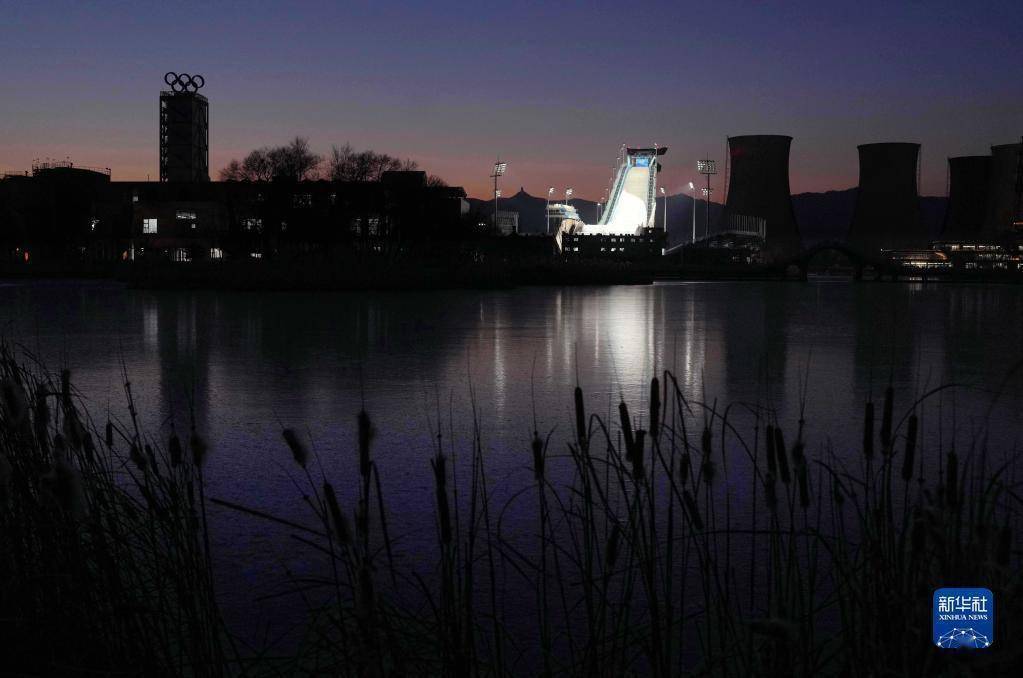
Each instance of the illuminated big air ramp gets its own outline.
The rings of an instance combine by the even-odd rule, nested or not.
[[[582,234],[599,235],[635,234],[646,228],[652,228],[655,222],[656,190],[656,179],[659,166],[657,157],[666,154],[667,147],[642,148],[631,148],[623,147],[618,159],[616,174],[607,205],[598,223],[584,225]]]

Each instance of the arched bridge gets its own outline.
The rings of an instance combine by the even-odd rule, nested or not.
[[[883,268],[883,263],[879,258],[869,256],[860,249],[843,240],[829,240],[816,243],[802,249],[796,254],[786,260],[782,259],[782,266],[785,271],[792,266],[798,267],[801,278],[806,278],[810,263],[814,257],[823,252],[830,251],[839,252],[851,261],[855,269],[854,277],[858,279],[862,278],[864,268],[870,266],[879,271]]]

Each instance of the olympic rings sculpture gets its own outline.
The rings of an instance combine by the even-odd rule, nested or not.
[[[172,72],[167,72],[164,78],[164,82],[175,92],[196,92],[204,86],[205,82],[203,76],[197,74],[193,76],[186,73],[179,74]]]

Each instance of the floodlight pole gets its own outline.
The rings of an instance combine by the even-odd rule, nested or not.
[[[710,207],[711,195],[712,191],[711,184],[711,176],[717,173],[715,161],[708,158],[698,161],[698,171],[706,176],[707,186],[703,191],[706,197],[706,211],[705,238],[709,233]]]
[[[549,236],[551,233],[551,229],[550,210],[549,212],[550,204],[550,199],[554,191],[554,187],[549,187],[547,194],[546,205],[547,234]]]
[[[501,163],[499,155],[494,165],[494,170],[492,175],[490,175],[494,182],[494,209],[493,224],[495,232],[499,230],[498,223],[498,179],[505,171],[507,163]]]

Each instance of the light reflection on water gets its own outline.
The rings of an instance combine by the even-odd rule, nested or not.
[[[306,512],[287,474],[293,471],[279,433],[282,424],[308,433],[326,474],[340,488],[355,488],[355,418],[363,399],[378,432],[374,451],[390,502],[393,526],[407,552],[428,551],[432,538],[432,484],[427,470],[439,415],[449,445],[448,426],[453,426],[461,461],[468,456],[471,384],[482,427],[489,475],[497,502],[529,481],[529,444],[535,412],[541,435],[555,428],[553,452],[562,454],[571,435],[572,389],[579,378],[590,411],[608,414],[623,396],[643,422],[649,378],[667,368],[676,373],[686,398],[727,403],[745,402],[771,405],[788,428],[799,418],[799,385],[806,376],[808,454],[830,438],[838,455],[857,454],[863,401],[872,393],[876,399],[891,377],[903,407],[911,395],[948,380],[967,384],[924,424],[930,436],[970,435],[982,427],[990,398],[1023,347],[1023,287],[863,283],[747,283],[743,282],[415,293],[271,294],[131,291],[105,284],[31,283],[0,286],[0,321],[8,341],[19,341],[54,367],[69,366],[97,421],[123,415],[122,359],[147,428],[164,438],[172,422],[186,429],[192,412],[213,448],[207,471],[209,494],[302,520]],[[287,537],[250,518],[215,510],[212,516],[224,595],[246,602],[286,565],[301,567],[302,554]],[[1017,373],[994,410],[993,445],[1008,454],[1019,439],[1020,379]],[[527,530],[531,516],[511,514],[507,528]],[[741,492],[750,475],[741,469],[727,481]]]

